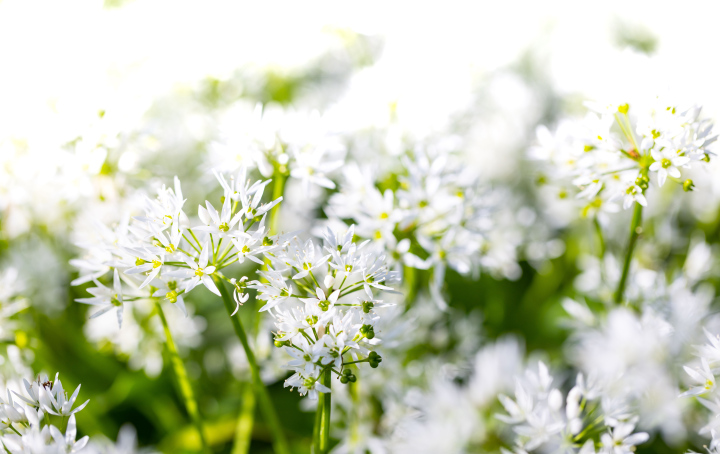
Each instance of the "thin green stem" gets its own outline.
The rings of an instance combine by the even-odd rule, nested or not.
[[[315,284],[317,288],[320,288],[320,285],[314,275],[310,269],[309,271],[309,275],[311,276],[312,280]]]
[[[223,261],[230,251],[232,249],[233,243],[231,242],[226,248],[223,252],[218,259],[218,263],[222,263]]]
[[[201,252],[187,237],[184,233],[182,235],[183,237],[192,248],[195,249],[196,252],[199,253]],[[193,236],[194,238],[194,235]],[[197,242],[197,239],[196,240]]]
[[[187,372],[181,359],[175,344],[166,318],[159,300],[156,300],[156,309],[161,320],[166,337],[166,343],[176,377],[179,385],[181,396],[184,402],[186,409],[192,420],[198,433],[204,451],[208,451],[208,447],[197,403],[195,399]]]
[[[606,251],[606,246],[601,226],[599,222],[597,217],[593,217],[593,222],[598,239],[599,247],[599,256],[601,260],[604,258]]]
[[[366,358],[365,359],[348,362],[343,362],[343,366],[366,362],[369,362],[369,360],[370,359]]]
[[[22,436],[12,424],[9,424],[8,427],[10,429],[17,434],[17,435]]]
[[[202,244],[201,244],[196,236],[192,230],[192,229],[189,228],[187,229],[188,231],[196,242],[199,248],[202,248]],[[197,251],[200,252],[200,250]]]
[[[214,239],[212,234],[209,235],[211,245],[212,257],[213,263],[217,263],[216,262],[217,257],[214,243]]]
[[[219,276],[213,273],[213,279],[221,294],[227,312],[230,317],[234,330],[244,349],[250,369],[252,378],[252,382],[261,411],[270,430],[273,438],[273,446],[277,454],[289,454],[289,449],[279,419],[271,401],[269,394],[260,376],[259,368],[254,353],[250,347],[246,333],[241,322],[240,317],[231,315],[235,309],[235,304],[225,285]]]
[[[629,272],[630,265],[634,249],[639,235],[642,231],[642,226],[641,228],[643,206],[636,202],[630,228],[630,237],[626,252],[622,273],[615,295],[615,302],[619,304],[622,302]]]

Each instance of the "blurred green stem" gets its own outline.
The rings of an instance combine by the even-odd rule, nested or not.
[[[273,446],[277,454],[289,454],[288,446],[279,419],[271,401],[269,394],[260,376],[259,369],[255,356],[249,344],[247,336],[238,314],[234,316],[231,315],[235,309],[235,304],[224,283],[217,274],[213,274],[213,279],[221,294],[227,312],[233,325],[234,330],[244,349],[250,367],[252,378],[252,382],[260,408],[273,437]]]
[[[629,272],[630,265],[634,249],[639,235],[642,231],[641,225],[642,219],[642,214],[643,206],[636,202],[631,224],[629,241],[626,253],[621,277],[615,295],[615,302],[619,304],[622,302]]]
[[[166,318],[159,300],[156,300],[156,308],[162,323],[166,337],[166,343],[173,367],[178,383],[183,401],[187,411],[191,418],[200,438],[203,451],[208,451],[208,447],[197,403],[195,399],[187,372],[178,352],[175,344]]]
[[[274,173],[273,182],[273,190],[272,199],[273,201],[282,196],[283,196],[286,177],[283,173],[276,169]],[[271,220],[269,230],[269,235],[273,235],[277,234],[278,230],[279,217],[278,214],[281,203],[277,203],[271,210],[270,214]]]
[[[254,421],[255,397],[253,387],[251,383],[244,383],[243,385],[241,409],[236,428],[234,443],[232,450],[232,454],[245,454],[249,452],[250,448],[250,443]]]
[[[601,261],[603,260],[606,252],[606,247],[603,234],[602,229],[597,217],[594,217],[593,220],[594,225],[598,239],[599,249],[599,257]]]
[[[415,268],[405,265],[403,267],[403,273],[405,288],[405,303],[408,307],[414,302],[417,291],[417,271]]]

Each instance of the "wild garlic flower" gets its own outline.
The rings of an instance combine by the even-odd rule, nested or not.
[[[77,285],[92,280],[96,286],[88,290],[94,297],[76,299],[82,303],[100,306],[92,318],[116,308],[118,324],[122,325],[122,316],[125,303],[144,299],[161,298],[177,306],[187,317],[184,296],[200,285],[219,296],[219,291],[213,279],[216,276],[231,283],[236,291],[238,304],[248,298],[243,293],[244,279],[228,279],[220,271],[235,262],[242,262],[247,258],[261,264],[263,255],[283,246],[288,241],[285,236],[269,236],[264,220],[267,212],[281,201],[282,197],[268,203],[261,203],[263,191],[268,182],[238,182],[216,171],[216,176],[224,192],[221,211],[217,211],[209,200],[198,208],[199,227],[190,227],[187,221],[188,217],[183,210],[184,201],[179,179],[175,178],[174,190],[161,186],[156,199],[146,199],[144,206],[145,215],[136,217],[113,230],[106,227],[100,228],[100,237],[97,242],[79,244],[88,251],[83,259],[74,261],[83,275],[74,281]],[[113,271],[112,288],[105,286],[98,279],[109,270]],[[245,178],[247,171],[241,168],[237,178]]]
[[[720,446],[720,439],[717,434],[720,429],[720,397],[716,383],[717,377],[720,372],[720,336],[705,330],[705,335],[708,343],[696,347],[699,363],[696,362],[683,367],[689,379],[689,389],[681,394],[680,397],[696,397],[709,412],[708,423],[699,430],[700,435],[711,436],[712,442],[708,452],[716,452]]]
[[[377,297],[380,292],[394,291],[387,285],[397,281],[397,273],[389,270],[383,255],[379,255],[366,248],[367,242],[356,244],[353,240],[353,227],[346,232],[326,231],[322,248],[311,240],[302,242],[296,237],[282,248],[266,253],[271,263],[267,271],[260,272],[263,280],[250,282],[247,287],[257,289],[259,299],[266,302],[261,311],[268,311],[274,319],[276,328],[275,345],[283,348],[293,358],[286,366],[295,373],[284,382],[286,387],[297,388],[300,394],[316,399],[318,392],[327,393],[331,390],[320,381],[321,374],[327,371],[338,375],[342,383],[355,382],[356,378],[352,364],[367,363],[375,369],[383,359],[376,351],[380,341],[375,327],[381,315],[378,309],[386,305]]]
[[[528,369],[523,377],[516,378],[515,399],[501,394],[499,398],[507,413],[495,415],[498,419],[514,427],[516,452],[545,452],[586,454],[598,452],[608,454],[631,454],[637,445],[646,442],[650,436],[643,432],[634,433],[637,417],[628,412],[618,416],[609,403],[601,398],[603,391],[587,381],[582,374],[577,375],[575,386],[564,397],[560,390],[554,386],[555,380],[544,363],[539,362],[537,369]]]
[[[39,376],[33,383],[23,379],[26,395],[7,389],[7,400],[0,396],[0,442],[9,453],[40,453],[63,454],[80,452],[88,445],[89,439],[88,435],[76,441],[77,432],[76,415],[88,404],[89,400],[78,406],[73,408],[80,389],[80,384],[69,399],[56,373],[55,379],[51,381],[46,375]],[[57,427],[51,424],[47,414],[69,417],[64,433]]]
[[[637,112],[627,104],[616,106],[599,106],[595,103],[585,103],[592,110],[579,122],[563,121],[553,134],[544,125],[537,129],[538,144],[530,150],[530,157],[546,165],[537,181],[542,184],[561,185],[556,194],[561,198],[568,198],[568,186],[575,186],[576,198],[584,201],[583,215],[594,213],[597,208],[621,202],[624,210],[636,204],[647,205],[645,194],[653,180],[660,187],[670,178],[682,185],[685,192],[694,188],[692,180],[682,178],[685,170],[702,161],[708,162],[712,153],[708,148],[718,138],[709,119],[700,119],[701,107],[680,108],[656,99],[655,106]]]
[[[520,272],[516,257],[517,243],[508,237],[496,236],[492,239],[490,230],[498,229],[493,217],[506,201],[496,200],[479,188],[477,178],[469,174],[450,152],[419,149],[403,157],[397,184],[381,191],[378,177],[370,168],[351,165],[344,167],[344,179],[339,192],[331,196],[326,213],[335,225],[354,223],[356,235],[370,240],[386,254],[393,267],[400,269],[404,266],[431,271],[430,290],[439,307],[447,307],[442,292],[446,267],[464,275],[476,275],[482,270],[506,277],[517,278]]]

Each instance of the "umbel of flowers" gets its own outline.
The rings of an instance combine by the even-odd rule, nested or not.
[[[156,199],[145,199],[144,214],[112,229],[100,225],[101,237],[97,243],[82,244],[86,251],[85,258],[72,261],[82,272],[75,285],[91,281],[96,285],[87,290],[93,296],[76,300],[99,308],[90,317],[114,311],[121,326],[125,304],[142,299],[153,300],[163,325],[186,406],[204,443],[202,420],[186,372],[177,352],[161,303],[171,303],[187,315],[184,296],[201,286],[222,298],[250,363],[255,387],[260,394],[260,405],[274,433],[277,451],[287,452],[277,417],[260,378],[258,367],[236,312],[249,297],[247,288],[257,289],[259,300],[267,301],[261,310],[267,311],[275,318],[278,329],[275,344],[286,349],[293,359],[287,366],[295,373],[285,383],[314,398],[330,392],[331,374],[336,373],[343,384],[358,380],[350,365],[367,363],[375,369],[383,359],[374,349],[379,343],[374,327],[378,319],[376,309],[385,305],[374,293],[393,290],[386,285],[396,279],[396,273],[389,271],[383,254],[371,251],[367,242],[355,245],[353,227],[341,235],[327,231],[324,247],[316,246],[311,239],[303,243],[294,234],[271,235],[266,225],[266,215],[283,197],[262,204],[264,189],[271,180],[249,183],[245,168],[235,178],[215,173],[224,191],[219,211],[209,200],[197,210],[200,225],[192,226],[183,209],[184,201],[179,180],[175,178],[174,189],[162,187]],[[247,259],[268,268],[260,273],[261,281],[226,276],[228,266]],[[319,408],[324,427],[329,427],[329,395]],[[112,283],[106,286],[99,279],[112,272]],[[327,446],[328,438],[326,429],[317,444]],[[225,288],[226,283],[233,287],[234,303]]]
[[[384,255],[367,249],[368,241],[359,244],[353,243],[354,229],[352,226],[346,233],[337,233],[327,229],[322,248],[310,240],[302,242],[296,237],[284,248],[268,254],[271,264],[266,271],[260,273],[266,282],[255,281],[248,286],[258,290],[258,298],[267,301],[262,310],[267,311],[274,317],[277,330],[275,345],[284,349],[293,358],[287,365],[294,373],[285,384],[314,399],[319,392],[329,393],[330,376],[335,373],[342,383],[356,382],[356,375],[348,366],[366,362],[373,368],[377,368],[382,359],[375,349],[380,342],[374,328],[379,318],[376,309],[387,305],[375,295],[393,290],[387,284],[397,280],[396,272],[388,270]]]
[[[258,298],[267,301],[262,311],[268,311],[274,318],[277,329],[275,346],[285,349],[292,359],[287,365],[295,373],[284,382],[286,387],[297,388],[300,393],[318,401],[314,445],[316,453],[326,453],[329,447],[329,435],[332,374],[338,375],[341,384],[356,382],[355,367],[365,362],[372,368],[377,368],[383,359],[375,350],[380,341],[374,329],[379,318],[377,309],[386,305],[376,294],[393,290],[387,284],[396,280],[396,272],[388,270],[384,254],[369,250],[368,241],[359,244],[353,243],[354,227],[340,233],[329,230],[325,233],[323,248],[309,240],[302,242],[296,237],[284,247],[267,255],[271,262],[266,271],[260,273],[264,281],[254,281],[248,286],[258,291]]]

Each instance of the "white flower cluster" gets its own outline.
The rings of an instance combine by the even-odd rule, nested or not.
[[[685,191],[693,190],[694,184],[691,179],[681,180],[684,170],[701,161],[709,162],[711,151],[706,148],[718,138],[709,119],[699,119],[701,107],[680,108],[668,104],[658,99],[651,108],[643,109],[631,123],[629,105],[601,105],[594,103],[585,104],[592,109],[582,121],[563,121],[553,134],[544,125],[537,129],[538,145],[530,150],[531,157],[546,163],[539,181],[543,183],[563,185],[556,191],[561,199],[569,196],[567,185],[571,183],[578,189],[577,198],[587,200],[583,215],[619,211],[617,202],[621,201],[625,210],[636,203],[647,206],[645,194],[653,175],[658,186],[663,186],[669,177],[681,183]]]
[[[38,376],[34,382],[23,381],[23,394],[8,388],[0,399],[0,440],[6,452],[13,454],[58,454],[77,453],[94,454],[131,453],[136,452],[134,432],[129,438],[127,434],[121,436],[117,445],[109,443],[91,441],[88,435],[76,440],[77,434],[76,415],[88,404],[89,400],[75,407],[80,388],[80,384],[69,398],[57,374],[52,381],[46,375]]]
[[[597,453],[610,454],[632,454],[635,450],[635,446],[649,440],[649,435],[643,432],[633,433],[638,420],[622,402],[604,399],[602,391],[579,374],[574,386],[565,397],[559,389],[553,386],[553,379],[544,363],[539,362],[537,370],[528,369],[522,379],[518,378],[516,383],[515,400],[501,394],[499,398],[508,414],[496,415],[500,420],[512,425],[516,434],[515,453],[539,452],[593,454]],[[506,454],[511,451],[503,450]]]
[[[711,443],[708,452],[714,454],[720,451],[720,409],[720,398],[717,388],[716,374],[720,373],[720,337],[704,330],[708,341],[705,345],[697,346],[697,355],[699,359],[699,364],[695,363],[684,366],[685,371],[692,381],[690,388],[679,396],[682,397],[696,397],[705,408],[710,412],[709,422],[699,430],[700,435],[711,436]]]
[[[224,190],[221,211],[217,210],[209,201],[197,211],[201,225],[192,228],[186,227],[188,219],[182,209],[184,202],[179,180],[175,178],[174,189],[162,187],[156,199],[146,199],[144,216],[135,217],[131,222],[124,222],[114,230],[99,225],[102,236],[99,242],[79,244],[87,250],[84,258],[71,261],[81,270],[81,276],[72,283],[78,285],[92,280],[97,286],[87,289],[93,296],[89,298],[81,298],[76,301],[100,307],[92,318],[114,309],[121,326],[124,303],[150,297],[163,298],[176,305],[187,315],[183,296],[201,284],[215,294],[221,295],[213,278],[225,279],[235,287],[235,296],[238,306],[249,297],[243,294],[243,280],[227,279],[218,271],[236,262],[242,262],[246,259],[261,263],[260,255],[282,246],[281,237],[270,237],[265,222],[265,214],[281,201],[282,197],[265,204],[261,203],[265,187],[270,181],[250,183],[246,180],[246,171],[243,167],[236,178],[227,179],[221,173],[215,173]],[[113,280],[111,288],[103,285],[98,279],[112,269]],[[131,288],[124,290],[123,282]]]
[[[353,222],[356,226],[356,232],[360,237],[370,239],[383,249],[394,264],[431,271],[430,292],[441,307],[447,307],[441,292],[447,266],[461,274],[477,276],[481,268],[506,277],[517,278],[520,272],[516,256],[517,240],[505,237],[491,237],[492,217],[496,208],[478,188],[477,177],[467,174],[459,163],[454,162],[452,154],[443,150],[427,151],[420,149],[403,157],[396,187],[380,190],[374,172],[367,166],[348,165],[344,170],[344,181],[339,192],[331,197],[326,211],[330,220]]]
[[[315,399],[318,392],[330,393],[330,373],[337,373],[342,383],[356,382],[356,377],[349,365],[367,362],[375,369],[383,359],[374,349],[381,343],[374,329],[379,318],[378,309],[387,304],[375,297],[374,292],[393,290],[387,285],[397,280],[397,273],[389,270],[384,255],[375,253],[367,248],[368,241],[359,244],[353,243],[354,231],[352,227],[347,232],[337,233],[327,229],[322,248],[310,240],[302,242],[296,237],[283,248],[266,254],[270,261],[269,270],[260,272],[264,281],[253,281],[247,286],[258,290],[258,299],[267,301],[261,310],[269,312],[274,318],[277,329],[275,345],[283,348],[294,358],[286,366],[295,372],[284,384]],[[323,384],[321,377],[324,373],[326,378]]]

